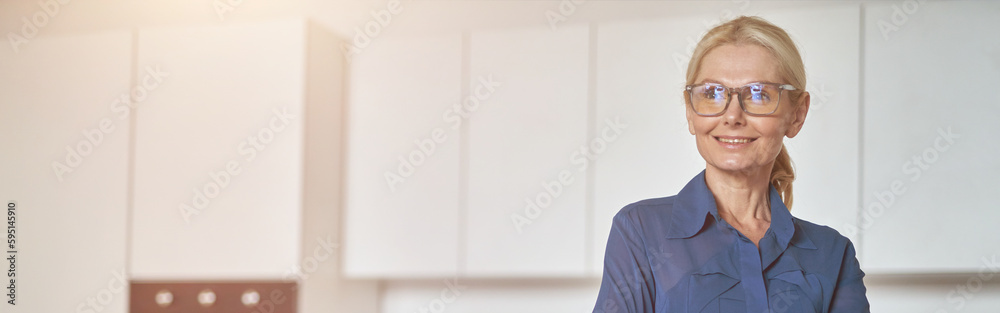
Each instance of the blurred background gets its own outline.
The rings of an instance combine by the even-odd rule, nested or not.
[[[786,29],[798,44],[805,61],[812,106],[802,133],[786,142],[797,170],[793,216],[836,229],[855,242],[874,312],[996,312],[1000,304],[1000,212],[995,202],[1000,163],[996,161],[1000,78],[1000,3],[968,1],[652,1],[208,0],[190,1],[58,0],[0,2],[0,31],[7,40],[0,52],[0,198],[8,202],[8,262],[17,282],[6,282],[4,312],[222,312],[227,303],[244,303],[232,312],[590,312],[596,299],[610,219],[623,205],[643,199],[673,195],[705,166],[686,127],[682,93],[687,62],[697,41],[712,26],[739,15],[759,15]],[[202,292],[200,307],[184,288]],[[216,284],[234,283],[235,296]]]

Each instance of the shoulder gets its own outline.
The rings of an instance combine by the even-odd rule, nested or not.
[[[829,226],[819,225],[798,218],[794,218],[796,229],[792,244],[799,245],[804,241],[800,237],[808,238],[811,248],[805,249],[796,249],[796,254],[805,270],[819,274],[830,281],[837,281],[847,277],[863,277],[864,273],[860,268],[855,248],[851,240]]]
[[[614,227],[627,227],[631,228],[640,227],[645,223],[653,223],[657,221],[669,221],[672,217],[675,205],[676,196],[667,196],[669,197],[654,198],[642,200],[626,205],[617,212],[614,217]]]
[[[813,244],[821,249],[830,249],[834,251],[843,251],[846,249],[854,250],[853,244],[850,239],[840,233],[836,230],[829,226],[816,224],[793,216],[793,221],[795,225],[795,233],[802,232]]]
[[[669,215],[673,209],[676,196],[667,196],[669,197],[654,198],[637,201],[627,205],[620,209],[616,215],[616,218],[630,218],[644,216]]]

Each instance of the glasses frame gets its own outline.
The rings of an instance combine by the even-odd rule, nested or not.
[[[761,114],[757,113],[752,113],[747,110],[742,96],[738,97],[738,102],[743,112],[749,115],[756,116],[766,116],[771,115],[778,110],[777,109],[780,104],[782,90],[794,91],[798,89],[789,84],[785,84],[761,82],[757,82],[738,87],[729,87],[721,84],[713,83],[704,83],[684,86],[687,95],[687,99],[688,104],[697,115],[710,117],[723,115],[727,111],[732,99],[731,95],[735,92],[739,95],[745,90],[753,85],[769,85],[778,87],[779,89],[777,100],[778,104],[771,112]],[[695,108],[693,102],[693,89],[696,87],[706,85],[715,85],[723,87],[726,98],[726,104],[721,112],[714,114],[703,114],[698,112]]]

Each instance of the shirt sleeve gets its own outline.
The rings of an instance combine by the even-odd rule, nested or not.
[[[637,312],[653,312],[653,280],[644,242],[624,210],[613,218],[612,228],[608,240],[605,255],[603,275],[597,302],[593,312],[610,313]]]
[[[870,307],[866,295],[866,288],[863,282],[863,278],[865,274],[860,268],[855,249],[852,243],[848,242],[835,290],[834,290],[829,312],[834,313],[861,312],[870,312]]]

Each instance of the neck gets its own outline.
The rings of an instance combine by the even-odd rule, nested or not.
[[[763,167],[748,171],[725,171],[709,165],[706,169],[705,179],[707,186],[714,196],[719,214],[727,220],[731,219],[740,224],[745,224],[760,221],[770,222],[769,194],[770,190],[770,166]]]

